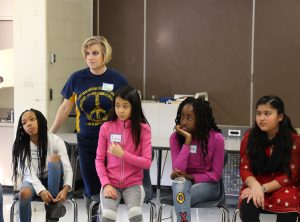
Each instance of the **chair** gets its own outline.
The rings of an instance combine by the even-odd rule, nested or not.
[[[150,210],[150,222],[153,222],[154,220],[156,209],[156,208],[155,204],[151,202],[151,200],[153,197],[152,183],[151,182],[150,174],[149,170],[144,170],[143,185],[145,192],[145,196],[144,203],[145,203],[149,206]],[[90,205],[88,215],[88,222],[91,222],[92,216],[92,212],[95,205],[99,205],[100,201],[100,195],[99,194],[91,196],[92,202]],[[154,152],[152,149],[152,161],[154,157]],[[125,201],[121,200],[120,204],[124,204],[124,202]]]
[[[78,218],[78,208],[77,203],[73,198],[73,192],[69,192],[66,200],[70,202],[72,202],[71,203],[73,207],[74,219],[74,220],[72,221],[77,222]],[[14,220],[14,210],[15,206],[19,200],[19,192],[14,192],[14,196],[12,205],[10,211],[10,222],[13,222]],[[71,151],[71,147],[66,141],[65,143],[66,147],[69,157],[70,158]],[[40,197],[36,196],[34,196],[32,200],[32,201],[43,202],[43,201]],[[74,173],[73,175],[73,181],[74,179]]]
[[[224,206],[225,202],[225,191],[223,181],[223,179],[221,179],[220,182],[220,194],[218,198],[216,200],[201,202],[195,205],[192,205],[191,208],[206,208],[219,207],[217,208],[221,211],[222,217],[222,222],[228,222],[230,221],[228,209]],[[162,214],[163,208],[167,205],[173,206],[173,198],[172,193],[171,195],[164,197],[163,197],[160,199],[161,205],[159,209],[158,216],[158,222],[161,222],[162,220]],[[228,157],[227,151],[225,149],[224,158],[224,166],[226,165]]]
[[[234,211],[232,219],[232,222],[236,222],[236,218],[238,213],[239,213],[239,209],[238,208]]]
[[[77,203],[72,197],[72,193],[69,193],[67,199],[67,201],[70,201],[73,206],[74,214],[74,222],[77,222],[78,216],[78,208]],[[19,192],[16,192],[14,195],[14,197],[12,205],[10,211],[10,222],[13,222],[14,220],[14,210],[15,206],[19,200]],[[36,196],[34,197],[33,197],[32,201],[43,202],[43,201],[40,197]]]

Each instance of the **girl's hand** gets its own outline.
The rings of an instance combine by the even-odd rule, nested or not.
[[[247,198],[247,203],[249,203],[252,198],[254,204],[257,208],[262,207],[260,208],[264,209],[264,203],[265,205],[264,198],[264,193],[261,188],[261,186],[256,186],[251,188],[249,187],[247,188],[242,191],[240,198],[243,199]]]
[[[176,125],[175,129],[177,133],[185,138],[185,143],[186,145],[190,145],[190,144],[192,140],[192,134],[188,132],[183,130],[180,125]]]
[[[194,182],[194,177],[192,175],[188,174],[185,172],[184,171],[180,171],[180,176],[183,177],[188,180],[192,182]]]
[[[40,192],[39,195],[43,201],[44,202],[47,204],[49,204],[55,201],[54,200],[54,199],[51,194],[48,190],[44,190]]]
[[[69,186],[64,186],[64,188],[60,191],[56,197],[53,202],[55,203],[59,202],[60,203],[64,202],[66,200],[69,188]]]
[[[116,189],[112,186],[108,184],[106,185],[105,185],[104,189],[103,187],[104,196],[108,198],[115,199],[113,200],[117,199],[117,194]]]
[[[191,175],[186,173],[186,172],[176,169],[171,173],[171,179],[173,179],[173,180],[177,178],[178,177],[184,177],[184,178],[193,182],[194,181],[194,177]]]
[[[260,208],[264,209],[264,192],[263,192],[260,184],[257,186],[255,186],[251,188],[252,193],[252,197],[250,198],[248,196],[247,202],[249,202],[251,198],[252,198],[254,204],[257,208],[262,207]]]
[[[112,142],[110,146],[109,147],[109,152],[115,156],[120,157],[120,158],[123,157],[124,153],[123,149],[122,148],[118,143]]]
[[[179,171],[176,169],[173,171],[172,172],[170,176],[172,180],[174,180],[179,177],[180,177]]]
[[[251,194],[251,189],[248,187],[246,188],[241,192],[240,199],[244,199],[249,197]]]

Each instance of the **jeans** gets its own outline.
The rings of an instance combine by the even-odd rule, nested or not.
[[[2,186],[0,183],[0,222],[3,222],[4,221],[3,216],[3,195]]]
[[[172,185],[173,195],[173,199],[174,207],[176,212],[177,220],[179,222],[191,222],[191,216],[190,207],[200,202],[213,200],[217,199],[220,193],[220,183],[200,183],[192,184],[192,182],[181,177],[175,179]]]
[[[61,162],[49,162],[48,165],[48,178],[44,179],[44,178],[40,179],[43,184],[48,190],[54,198],[56,197],[59,192],[61,187],[62,187],[62,182],[63,168]],[[31,190],[31,197],[22,199],[20,196],[19,200],[19,221],[22,222],[30,222],[31,220],[31,201],[33,197],[37,195],[32,184],[26,181],[22,183],[21,189],[23,188],[27,188]]]
[[[98,136],[94,137],[88,137],[77,134],[78,147],[78,151],[80,164],[80,169],[84,184],[84,193],[86,198],[89,199],[94,195],[100,193],[101,186],[99,178],[97,174],[95,165],[96,153],[98,142]]]

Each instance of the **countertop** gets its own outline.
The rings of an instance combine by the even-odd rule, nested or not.
[[[0,122],[0,127],[13,127],[14,125],[14,123],[8,122]]]

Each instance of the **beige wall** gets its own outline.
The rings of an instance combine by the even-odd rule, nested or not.
[[[0,0],[0,20],[12,20],[13,14],[13,0]]]
[[[12,30],[13,25],[13,21],[11,20],[1,20],[0,18],[0,50],[12,48],[13,47],[12,40],[13,28]]]
[[[60,94],[60,90],[70,74],[84,65],[81,58],[80,49],[82,41],[92,33],[91,23],[92,0],[53,0],[49,1],[43,0],[30,0],[26,1],[20,0],[15,0],[14,9],[14,37],[15,59],[15,80],[14,103],[16,117],[18,117],[23,110],[29,108],[36,108],[43,112],[51,125],[58,107],[62,100]],[[50,53],[56,53],[56,63],[50,64]],[[61,130],[60,132],[73,131],[72,120],[70,125]],[[49,93],[51,87],[53,90],[53,98],[50,102]]]
[[[48,120],[51,125],[54,120],[56,112],[63,99],[60,93],[63,86],[70,75],[72,73],[76,70],[81,69],[85,66],[84,62],[81,57],[81,45],[84,40],[92,34],[92,12],[92,0],[76,0],[70,1],[52,0],[47,2],[47,47],[48,61],[51,53],[56,55],[56,63],[47,63],[48,69],[48,90],[51,88],[53,92],[53,100],[49,101],[48,106]],[[71,117],[67,122],[60,130],[60,132],[72,132],[75,128],[75,119]]]

